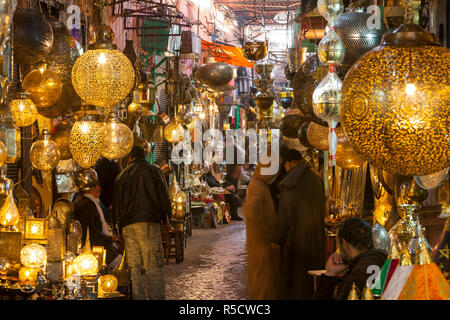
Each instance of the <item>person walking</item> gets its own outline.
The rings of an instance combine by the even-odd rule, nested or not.
[[[279,202],[280,192],[278,187],[284,175],[284,170],[282,165],[275,175],[265,175],[261,174],[261,167],[269,166],[258,163],[251,181],[248,187],[247,194],[243,209],[246,225],[246,239],[248,258],[248,298],[251,300],[274,300],[278,298],[279,266],[279,260],[274,258],[271,248],[271,229],[275,223],[276,219],[276,213]]]
[[[171,205],[167,185],[160,169],[156,166],[145,161],[145,150],[139,146],[133,146],[128,159],[128,165],[116,179],[114,184],[113,207],[113,221],[124,238],[128,265],[131,269],[132,295],[133,300],[165,300],[165,283],[163,270],[164,262],[164,254],[161,230],[162,225],[167,225],[171,214]]]
[[[281,194],[278,211],[271,238],[272,248],[280,257],[280,276],[279,287],[280,299],[290,299],[301,300],[314,298],[314,286],[313,277],[307,274],[307,270],[314,270],[323,269],[325,265],[325,228],[324,224],[325,194],[322,180],[314,170],[305,163],[300,152],[294,149],[289,149],[282,145],[280,149],[280,156],[285,160],[283,165],[288,174],[281,183]]]

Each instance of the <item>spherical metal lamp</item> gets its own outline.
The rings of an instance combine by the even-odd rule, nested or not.
[[[366,156],[371,163],[394,174],[405,175],[425,175],[436,172],[450,165],[449,131],[450,109],[450,50],[439,45],[434,35],[427,32],[417,25],[407,24],[401,26],[392,33],[385,34],[381,45],[368,52],[350,69],[343,83],[340,109],[342,126],[356,151]]]
[[[92,167],[100,157],[103,143],[103,135],[102,124],[93,120],[91,117],[87,116],[75,122],[71,131],[69,144],[71,153],[73,158],[82,168],[86,169]]]
[[[42,133],[41,139],[34,142],[31,147],[30,152],[30,158],[33,165],[36,169],[44,171],[49,171],[55,168],[58,164],[60,160],[61,156],[58,145],[54,141],[50,140],[50,135],[48,130],[44,129]]]
[[[32,70],[24,77],[23,84],[23,88],[29,92],[31,100],[39,107],[48,107],[54,104],[60,98],[62,91],[62,84],[61,80],[56,73],[49,68],[47,63],[41,63],[37,68]]]
[[[86,52],[75,61],[72,71],[72,84],[77,94],[88,104],[103,108],[111,108],[118,103],[127,97],[133,88],[135,81],[135,72],[133,66],[128,58],[121,52],[117,48],[112,42],[114,38],[114,34],[108,26],[102,23],[101,27],[95,32],[95,43],[91,44]]]
[[[133,135],[129,127],[119,121],[117,117],[113,113],[103,128],[103,145],[101,153],[103,157],[112,160],[117,160],[122,158],[128,155],[132,148],[134,140]]]
[[[19,93],[17,98],[12,100],[9,105],[13,119],[16,125],[20,127],[24,127],[29,126],[35,122],[37,118],[38,113],[35,105],[32,100],[28,98],[28,93],[22,91]]]
[[[42,245],[36,244],[30,244],[25,246],[21,249],[20,256],[20,260],[22,264],[26,267],[31,268],[40,268],[45,265],[46,258],[46,254],[47,256],[46,250]]]

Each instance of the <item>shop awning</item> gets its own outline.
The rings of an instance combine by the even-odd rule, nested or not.
[[[243,55],[242,49],[238,47],[217,44],[203,40],[201,40],[202,44],[202,51],[207,52],[209,57],[214,57],[217,62],[224,62],[232,65],[244,67],[253,68],[255,63],[246,59]]]

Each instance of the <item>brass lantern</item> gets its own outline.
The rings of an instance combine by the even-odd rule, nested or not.
[[[35,105],[32,100],[28,98],[28,93],[23,91],[19,93],[17,98],[12,100],[9,105],[13,119],[16,125],[20,127],[24,127],[32,125],[36,121],[38,113]]]
[[[44,129],[42,133],[42,139],[35,141],[32,145],[30,151],[30,158],[33,166],[39,170],[45,171],[49,171],[55,168],[58,164],[60,160],[61,156],[58,145],[54,141],[50,140],[50,135],[48,130]]]
[[[90,116],[87,116],[75,122],[71,131],[69,144],[71,153],[73,158],[82,168],[86,169],[92,167],[100,157],[103,143],[103,127],[101,123],[97,122]]]
[[[434,35],[416,25],[406,24],[401,26],[392,33],[386,33],[381,44],[362,57],[349,71],[343,83],[340,110],[342,126],[357,152],[366,156],[371,163],[394,174],[405,175],[426,175],[441,170],[450,165],[450,151],[448,142],[450,117],[449,109],[450,101],[450,50],[439,45]]]
[[[113,114],[112,114],[103,128],[103,144],[101,153],[103,157],[112,160],[117,160],[122,158],[128,155],[132,148],[134,140],[133,135],[129,127],[119,121],[117,117]]]
[[[31,100],[39,107],[48,107],[52,105],[59,100],[62,92],[62,83],[58,75],[49,68],[47,63],[43,63],[35,69],[31,71],[24,77],[23,84],[23,88],[29,92]]]
[[[77,94],[88,104],[103,108],[111,108],[126,98],[133,88],[135,81],[135,72],[133,66],[128,58],[121,52],[117,50],[117,46],[112,43],[114,39],[114,32],[104,22],[104,18],[103,9],[101,9],[103,23],[95,33],[95,43],[91,44],[86,52],[75,61],[72,71],[72,84]]]

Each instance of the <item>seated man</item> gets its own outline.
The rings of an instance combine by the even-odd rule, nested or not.
[[[373,247],[371,226],[366,222],[361,219],[353,217],[346,220],[339,226],[336,237],[336,243],[340,253],[335,253],[328,258],[325,274],[318,277],[316,283],[317,287],[315,297],[317,299],[326,299],[347,300],[354,282],[360,295],[365,288],[367,280],[374,272],[367,268],[373,265],[377,265],[381,269],[387,257],[386,253]]]
[[[100,190],[100,186],[97,180],[96,185],[82,192],[78,197],[73,214],[74,218],[81,223],[83,230],[82,242],[85,242],[88,227],[89,229],[90,242],[92,246],[103,246],[106,250],[106,263],[110,268],[117,268],[122,260],[122,256],[113,241],[117,240],[121,237],[113,236],[107,224],[99,203]]]

